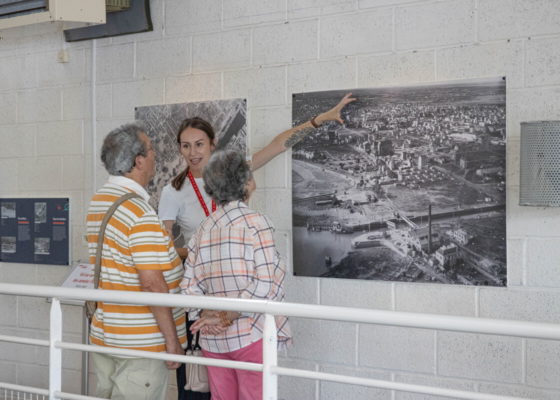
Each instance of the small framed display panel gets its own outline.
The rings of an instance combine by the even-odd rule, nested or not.
[[[69,265],[69,198],[0,198],[0,261],[4,262],[58,265]]]

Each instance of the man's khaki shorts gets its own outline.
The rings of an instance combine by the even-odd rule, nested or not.
[[[117,400],[165,400],[166,396],[168,379],[168,371],[164,361],[156,360],[133,358],[120,358],[109,355],[97,353],[93,353],[92,357],[96,372],[97,380],[96,396],[103,398]]]

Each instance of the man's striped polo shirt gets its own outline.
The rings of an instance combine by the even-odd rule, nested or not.
[[[108,209],[118,198],[132,190],[142,197],[128,200],[119,206],[107,225],[103,244],[102,263],[99,288],[107,290],[141,291],[138,270],[161,270],[169,289],[169,293],[180,293],[179,285],[183,274],[182,264],[169,237],[165,231],[153,208],[148,203],[149,195],[139,184],[129,178],[111,176],[108,182],[92,198],[87,217],[87,231],[90,263],[94,264],[99,230],[103,218]],[[92,343],[97,345],[160,352],[165,351],[165,340],[149,307],[129,304],[99,303],[91,324],[90,339]],[[184,309],[174,307],[173,314],[180,343],[184,346],[186,341],[185,318]]]

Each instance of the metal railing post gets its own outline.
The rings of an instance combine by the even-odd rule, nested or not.
[[[60,302],[56,297],[52,299],[50,314],[50,330],[49,353],[49,400],[56,400],[55,393],[57,392],[61,392],[62,370],[62,350],[55,347],[55,343],[62,341],[62,314]]]
[[[265,323],[263,335],[263,400],[277,400],[278,384],[278,378],[276,374],[272,372],[272,367],[277,367],[277,329],[274,315],[269,314],[265,314]]]

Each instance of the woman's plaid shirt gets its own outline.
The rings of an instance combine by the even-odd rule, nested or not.
[[[267,217],[251,209],[241,201],[234,201],[218,209],[204,220],[191,239],[188,245],[189,252],[185,264],[185,272],[181,287],[184,294],[195,295],[205,295],[251,299],[264,299],[282,301],[285,296],[283,285],[286,269],[276,248],[273,238],[274,228]],[[219,353],[231,352],[247,346],[261,339],[264,326],[264,314],[244,313],[223,334],[205,336],[201,335],[200,344],[207,351]],[[279,346],[284,347],[292,340],[287,317],[276,317]]]

